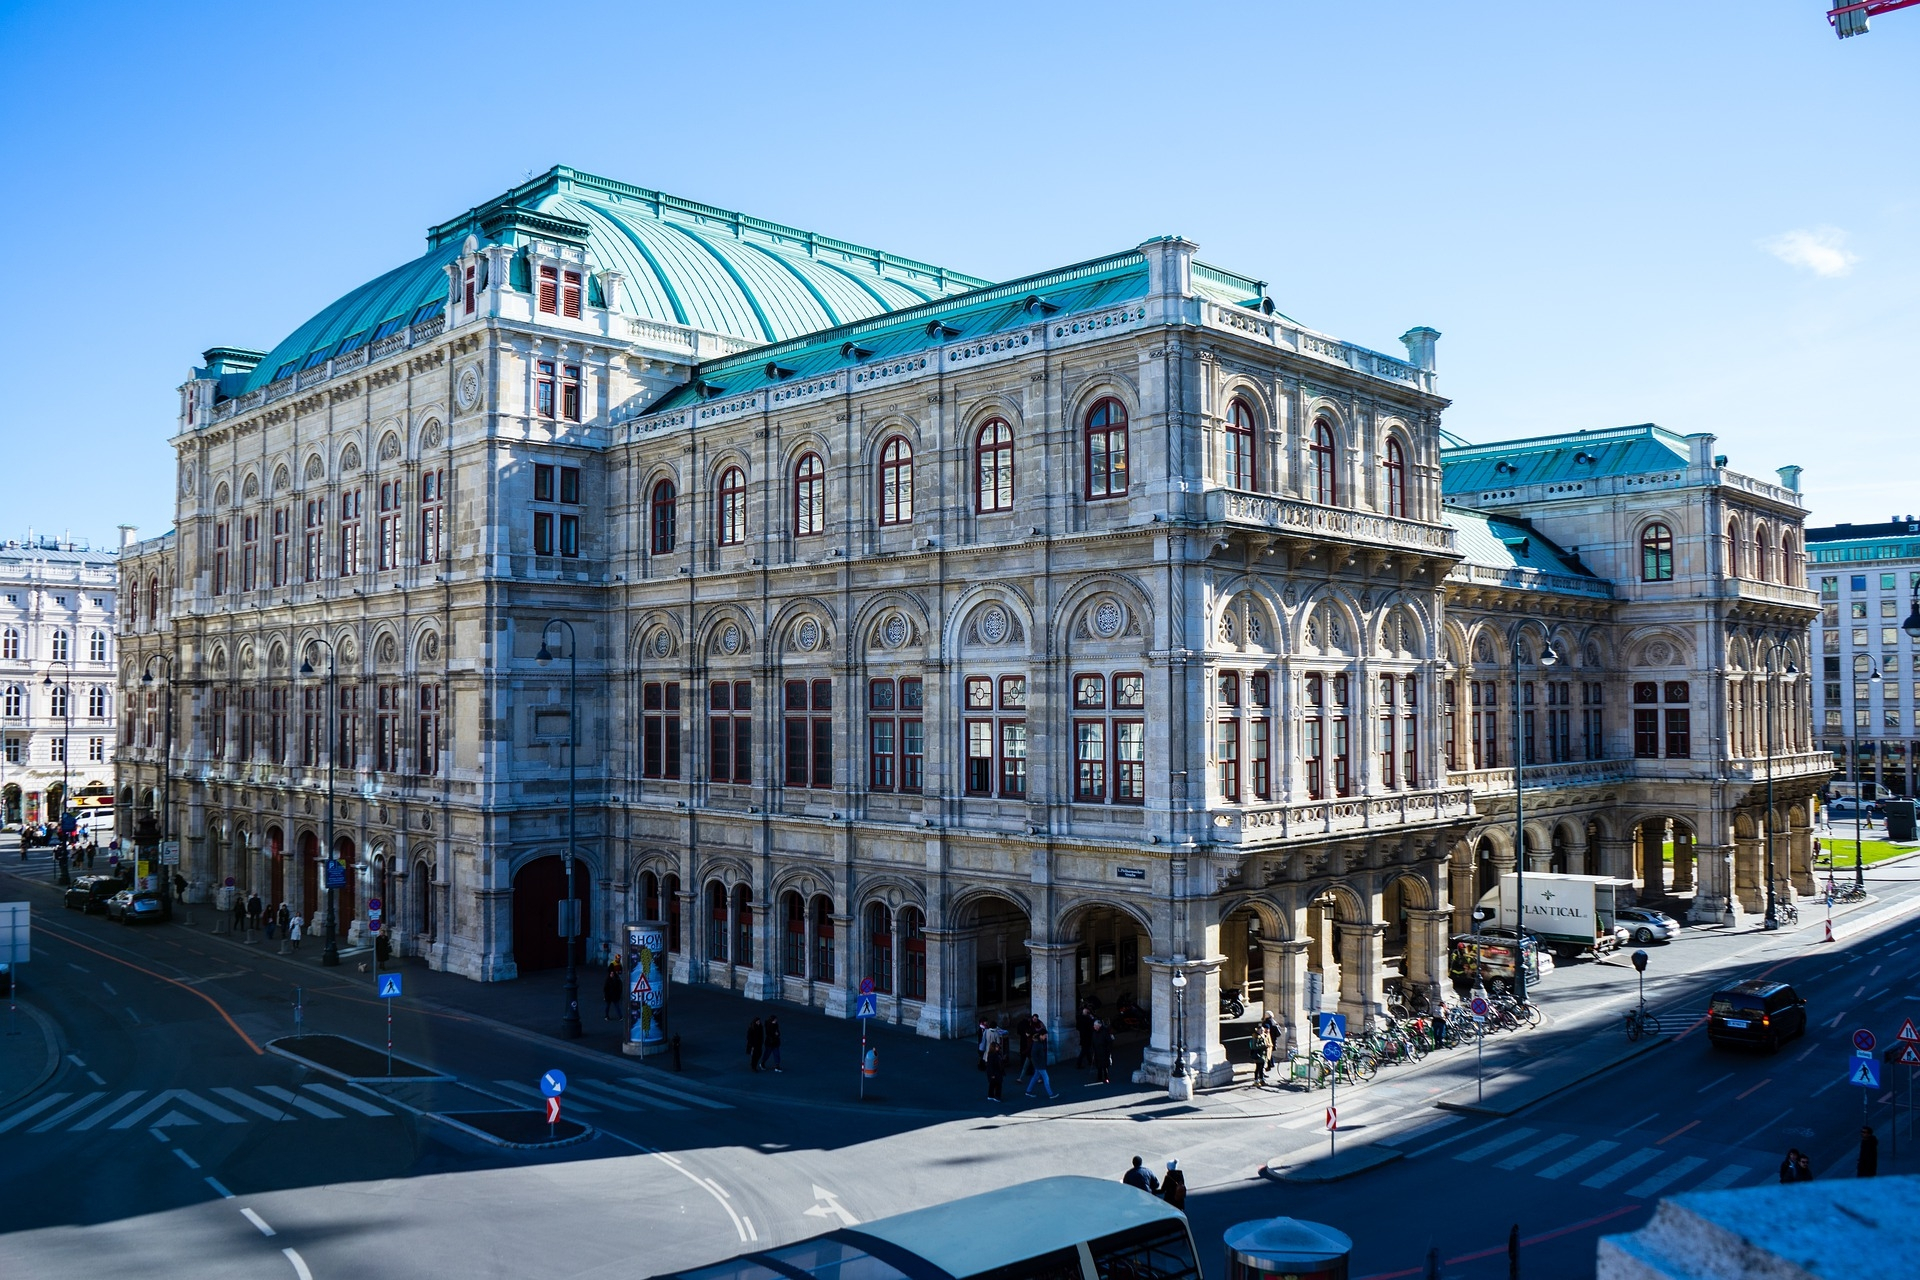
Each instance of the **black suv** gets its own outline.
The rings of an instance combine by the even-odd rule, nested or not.
[[[1774,1051],[1785,1040],[1805,1033],[1807,1025],[1806,1001],[1787,983],[1761,979],[1750,979],[1715,992],[1711,999],[1708,1015],[1708,1035],[1712,1044],[1752,1044]]]
[[[107,900],[120,891],[124,886],[118,878],[105,875],[85,875],[76,878],[64,894],[65,906],[69,909],[77,909],[88,915],[96,911],[104,913]]]

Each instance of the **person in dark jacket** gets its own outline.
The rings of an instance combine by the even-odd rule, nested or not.
[[[1135,1187],[1148,1193],[1158,1195],[1159,1184],[1152,1174],[1144,1168],[1142,1158],[1136,1155],[1132,1159],[1131,1167],[1123,1175],[1122,1181],[1127,1185]]]
[[[764,1028],[760,1018],[756,1017],[751,1020],[746,1037],[746,1046],[751,1070],[757,1073],[761,1069],[764,1046]]]
[[[769,1015],[765,1029],[763,1066],[775,1072],[781,1072],[781,1031],[778,1015]]]
[[[1114,1053],[1114,1038],[1110,1030],[1102,1020],[1096,1019],[1094,1023],[1092,1054],[1092,1061],[1097,1083],[1106,1084],[1111,1082],[1111,1072]]]
[[[1795,1161],[1796,1181],[1803,1182],[1811,1182],[1815,1178],[1810,1162],[1810,1157],[1805,1153],[1799,1153]]]
[[[289,904],[283,901],[279,906],[277,916],[278,931],[282,937],[287,937],[292,918],[292,914]],[[184,881],[176,877],[179,882],[181,890],[177,896],[184,897]]]
[[[1090,1006],[1083,1002],[1079,1006],[1076,1016],[1076,1027],[1078,1046],[1076,1066],[1084,1070],[1090,1065],[1092,1058],[1092,1042],[1094,1031],[1095,1020]]]
[[[622,999],[623,986],[618,968],[608,966],[603,981],[603,993],[604,1019],[611,1021],[617,1016],[617,1011]]]
[[[1789,1149],[1779,1166],[1779,1182],[1784,1185],[1798,1181],[1797,1164],[1800,1154],[1797,1149]]]
[[[1871,1126],[1863,1125],[1861,1129],[1861,1135],[1855,1173],[1860,1177],[1873,1177],[1877,1175],[1877,1137]]]
[[[987,1051],[985,1071],[987,1078],[987,1100],[994,1102],[1003,1102],[1002,1089],[1008,1063],[1004,1037],[995,1035]]]
[[[1177,1161],[1169,1160],[1166,1167],[1166,1172],[1159,1189],[1160,1198],[1172,1207],[1184,1211],[1187,1190],[1184,1175],[1178,1168]]]

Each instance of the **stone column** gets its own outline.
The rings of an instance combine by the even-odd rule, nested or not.
[[[1338,1011],[1348,1016],[1349,1027],[1357,1029],[1368,1025],[1384,1007],[1383,977],[1385,924],[1378,922],[1356,924],[1340,923],[1341,979]]]
[[[1682,830],[1676,825],[1674,837],[1674,864],[1672,892],[1677,895],[1694,889],[1694,847],[1692,834]]]
[[[1027,945],[1031,961],[1032,983],[1031,1003],[1034,1012],[1042,1017],[1048,1029],[1050,1045],[1055,1059],[1076,1056],[1079,1050],[1074,1001],[1075,990],[1074,971],[1077,943],[1043,943],[1030,940]]]
[[[1591,855],[1587,837],[1583,826],[1569,828],[1570,837],[1565,847],[1567,871],[1573,874],[1595,874],[1588,860]]]
[[[922,928],[927,950],[926,995],[916,1029],[918,1034],[945,1039],[961,1033],[961,1011],[953,1003],[958,993],[952,977],[954,931],[933,928],[930,924]]]
[[[854,932],[855,919],[852,915],[833,914],[829,916],[834,932],[834,969],[832,978],[823,984],[816,982],[827,1016],[843,1018],[851,1016],[859,980],[856,974],[859,964],[857,942]],[[809,911],[809,928],[813,928]],[[815,943],[810,935],[809,946]]]
[[[1802,824],[1791,826],[1787,834],[1790,870],[1789,877],[1793,890],[1802,896],[1814,896],[1818,891],[1815,882],[1812,864],[1812,833],[1810,827]]]
[[[1143,1063],[1133,1076],[1134,1083],[1165,1085],[1170,1077],[1178,1039],[1176,1002],[1171,977],[1174,967],[1185,967],[1184,957],[1142,957],[1141,964],[1149,982],[1150,1040],[1143,1056]],[[1192,1023],[1191,997],[1195,985],[1189,975],[1186,1020],[1190,1031]]]
[[[1597,848],[1599,864],[1598,874],[1624,880],[1633,880],[1633,841],[1629,839],[1599,838],[1594,842]]]
[[[1733,894],[1741,910],[1751,913],[1763,913],[1765,905],[1764,870],[1764,855],[1760,837],[1736,837],[1733,871]]]
[[[1737,922],[1737,908],[1733,892],[1733,846],[1724,844],[1696,844],[1693,849],[1697,877],[1694,904],[1689,914],[1690,922],[1705,924],[1733,924]]]
[[[1446,967],[1446,950],[1451,909],[1441,908],[1409,908],[1409,935],[1406,954],[1406,980],[1409,996],[1416,990],[1423,990],[1431,1003],[1438,1005],[1444,998],[1449,986]]]
[[[1657,902],[1666,895],[1664,853],[1665,823],[1663,819],[1641,823],[1638,829],[1641,858],[1642,897],[1644,901]]]
[[[1276,1047],[1276,1055],[1284,1054],[1291,1046],[1306,1045],[1311,1021],[1305,1006],[1308,940],[1300,939],[1270,943],[1265,947],[1267,994],[1265,1006],[1285,1032],[1287,1043]]]
[[[1449,901],[1453,904],[1451,929],[1455,932],[1466,932],[1472,929],[1472,912],[1476,899],[1472,860],[1470,856],[1464,859],[1450,856],[1446,864],[1449,889]]]

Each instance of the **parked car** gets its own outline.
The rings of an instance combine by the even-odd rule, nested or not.
[[[108,901],[125,887],[117,877],[106,875],[84,875],[74,879],[72,886],[65,893],[64,898],[67,909],[79,909],[85,914],[90,914],[97,910],[104,912]]]
[[[1830,803],[1827,810],[1829,822],[1854,822],[1856,818],[1866,821],[1880,821],[1886,817],[1885,805],[1878,801],[1862,802],[1842,798]]]
[[[106,912],[108,919],[118,919],[124,924],[131,924],[140,919],[158,920],[162,918],[163,906],[158,892],[146,891],[121,890],[106,901]]]
[[[1708,1034],[1712,1045],[1733,1044],[1759,1045],[1772,1052],[1785,1040],[1805,1033],[1808,1021],[1805,1001],[1790,984],[1768,979],[1750,979],[1716,991],[1711,998],[1708,1014]]]
[[[1668,942],[1678,937],[1680,926],[1676,919],[1656,909],[1640,907],[1619,908],[1615,914],[1616,925],[1627,932],[1632,942],[1638,945],[1645,945],[1657,941]]]
[[[1515,955],[1519,932],[1510,928],[1489,928],[1476,933],[1453,935],[1449,945],[1449,969],[1456,986],[1463,989],[1479,984],[1496,991],[1511,990],[1515,977]],[[1527,959],[1527,982],[1532,983],[1553,972],[1555,965],[1550,951],[1541,946],[1538,937],[1529,930],[1525,938],[1523,951]]]

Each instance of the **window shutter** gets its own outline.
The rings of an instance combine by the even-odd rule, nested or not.
[[[544,313],[556,313],[558,309],[558,273],[556,268],[543,266],[539,273],[538,310]]]
[[[581,300],[581,273],[569,271],[565,273],[565,281],[563,314],[568,317],[578,318],[582,315]]]

